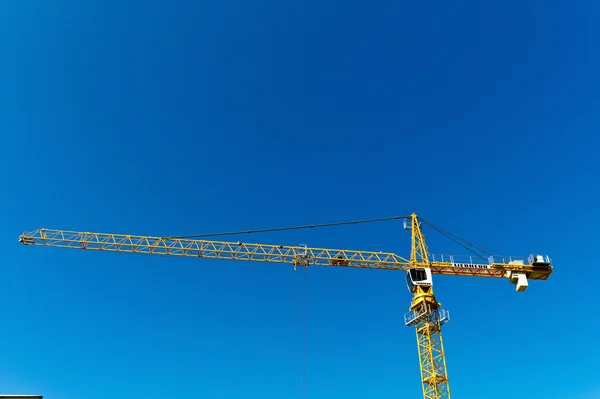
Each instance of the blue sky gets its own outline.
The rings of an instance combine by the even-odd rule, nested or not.
[[[595,378],[582,378],[581,370],[596,371],[600,347],[592,338],[600,324],[594,315],[594,285],[600,273],[593,263],[597,241],[599,91],[598,19],[600,6],[594,1],[412,2],[311,2],[224,1],[214,2],[128,0],[95,2],[18,0],[0,4],[0,175],[3,193],[0,214],[1,277],[0,392],[40,393],[47,399],[126,397],[160,398],[170,393],[211,398],[297,398],[296,282],[306,276],[284,266],[21,247],[18,234],[40,227],[135,234],[176,235],[326,222],[416,213],[460,236],[509,254],[549,253],[557,270],[548,282],[533,282],[523,295],[505,281],[436,277],[436,294],[453,318],[444,331],[452,393],[455,397],[500,399],[513,395],[562,399],[595,397],[600,385]],[[312,268],[307,274],[307,398],[421,397],[414,331],[401,323],[410,300],[401,272]],[[409,237],[398,221],[380,224],[249,236],[246,241],[388,251],[409,255]],[[431,252],[463,254],[464,250],[428,230]]]

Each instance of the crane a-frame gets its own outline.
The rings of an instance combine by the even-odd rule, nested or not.
[[[411,230],[411,251],[409,260],[392,253],[333,249],[311,248],[304,246],[290,246],[177,238],[157,237],[41,229],[20,235],[19,241],[26,245],[47,246],[113,252],[119,252],[221,259],[285,263],[295,266],[331,266],[376,269],[398,270],[407,272],[407,285],[413,297],[409,310],[404,319],[406,326],[415,326],[424,399],[450,399],[450,392],[441,329],[442,325],[449,320],[449,313],[440,306],[433,293],[432,274],[478,277],[506,278],[516,286],[516,291],[523,292],[528,286],[528,280],[547,280],[554,269],[548,256],[542,255],[531,255],[527,258],[499,258],[491,255],[485,263],[474,263],[471,258],[465,262],[457,262],[454,256],[438,257],[429,254],[419,218],[413,213],[404,221],[404,227]]]

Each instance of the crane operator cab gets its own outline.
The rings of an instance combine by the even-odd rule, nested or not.
[[[416,291],[416,286],[428,287],[432,287],[432,277],[431,268],[426,268],[421,267],[417,268],[412,268],[408,271],[406,276],[407,286],[410,292],[413,293]]]

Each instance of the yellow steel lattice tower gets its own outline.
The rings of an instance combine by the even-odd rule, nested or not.
[[[425,399],[450,399],[450,392],[441,329],[442,325],[449,320],[448,313],[437,301],[434,295],[430,272],[429,256],[423,233],[420,226],[417,216],[412,214],[410,225],[404,225],[412,231],[412,247],[410,260],[411,268],[407,277],[409,289],[413,294],[413,299],[410,307],[410,311],[405,317],[406,326],[416,326],[416,333],[422,383],[423,394]]]
[[[447,374],[444,350],[442,341],[441,326],[443,322],[438,309],[429,309],[426,317],[416,323],[416,332],[420,363],[423,389],[423,394],[425,399],[450,399],[450,389]]]

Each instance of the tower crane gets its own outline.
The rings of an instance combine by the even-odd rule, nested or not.
[[[437,256],[429,253],[421,225],[422,219],[414,213],[404,219],[404,228],[411,231],[411,250],[409,260],[393,253],[340,249],[311,248],[306,246],[291,246],[170,237],[162,237],[55,230],[42,228],[19,236],[19,241],[26,245],[72,248],[97,251],[132,253],[200,258],[283,263],[296,267],[325,266],[405,271],[407,287],[413,296],[409,309],[404,318],[406,326],[415,326],[423,395],[424,399],[451,399],[441,327],[449,320],[449,312],[441,306],[433,293],[433,274],[458,276],[503,278],[515,285],[517,293],[527,290],[529,280],[547,280],[554,268],[548,255],[533,254],[526,258],[490,256],[479,264],[471,258],[461,262],[454,256]]]

